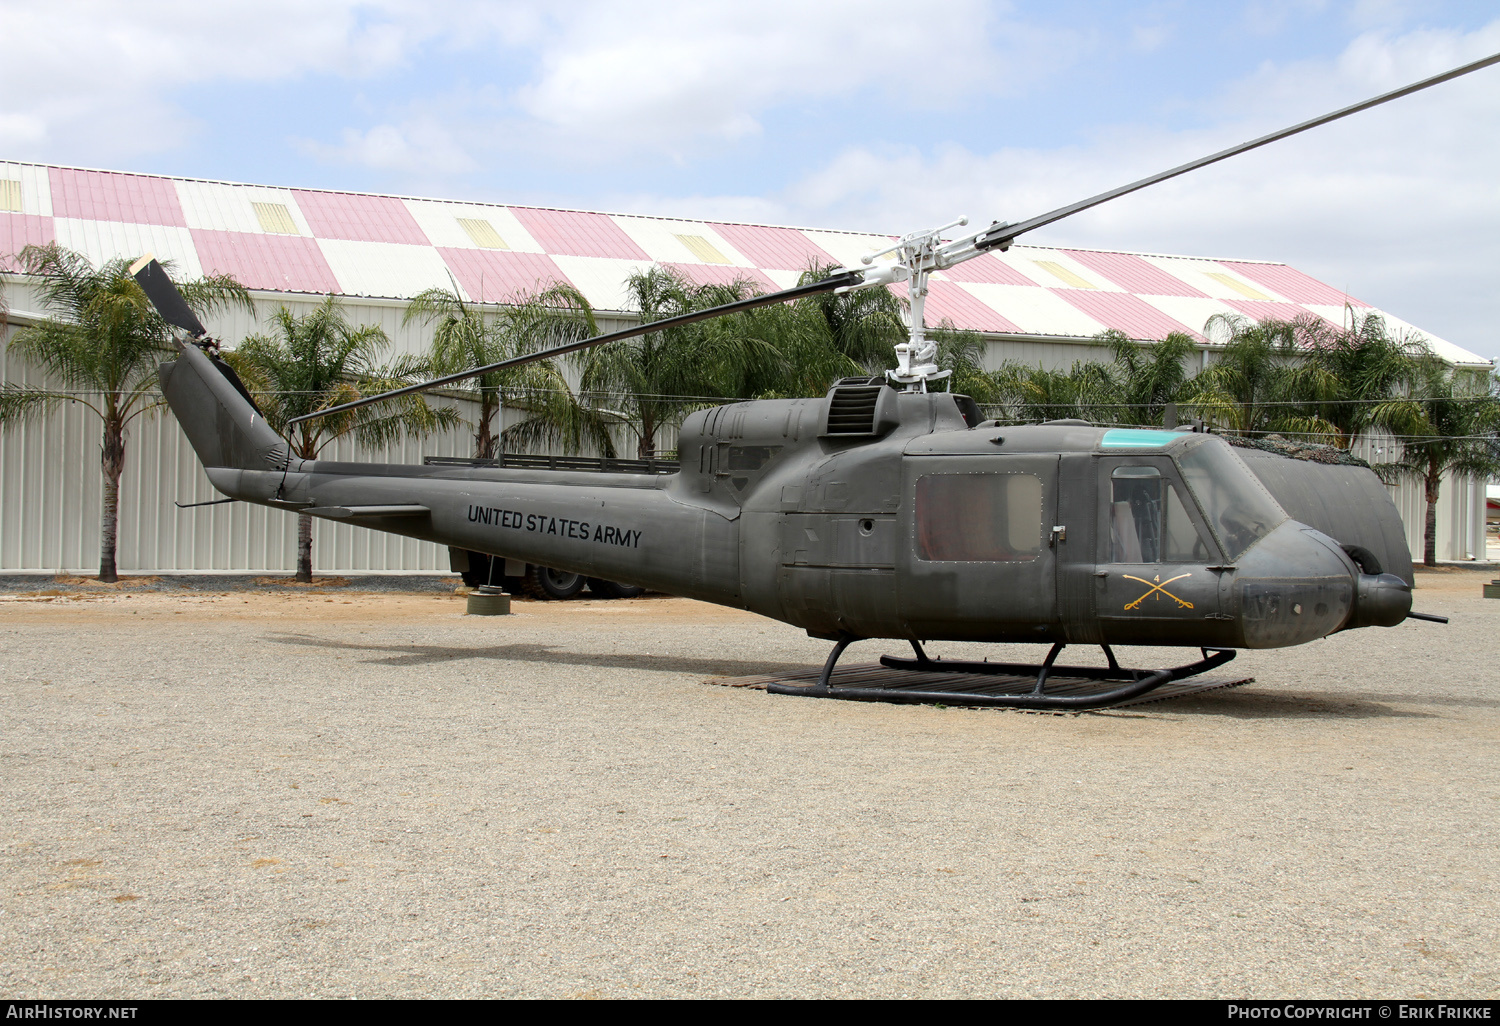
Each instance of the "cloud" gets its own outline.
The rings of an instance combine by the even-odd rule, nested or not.
[[[339,145],[330,145],[314,140],[296,140],[299,149],[322,162],[350,164],[414,175],[429,175],[435,167],[447,174],[461,174],[475,170],[479,165],[443,125],[427,120],[412,120],[397,125],[380,124],[363,131],[345,128]]]
[[[452,26],[425,15],[424,5],[400,1],[326,0],[299,3],[288,0],[223,0],[213,3],[101,3],[64,0],[43,4],[22,0],[5,0],[0,6],[7,39],[5,104],[11,114],[0,122],[0,150],[11,156],[58,159],[59,154],[102,153],[121,156],[162,150],[178,144],[194,127],[171,97],[180,90],[205,83],[281,81],[313,72],[357,78],[375,76],[401,64],[423,43]]]
[[[1151,188],[1038,231],[1025,240],[1033,243],[1284,261],[1466,348],[1500,357],[1500,306],[1492,281],[1500,260],[1500,198],[1493,169],[1500,164],[1499,66]],[[1499,50],[1500,21],[1472,33],[1423,30],[1399,36],[1361,35],[1334,59],[1264,66],[1203,102],[1213,127],[1173,132],[1132,125],[1113,125],[1082,145],[1045,150],[1012,148],[984,153],[953,144],[930,152],[912,148],[849,148],[755,207],[746,197],[702,198],[702,209],[763,209],[774,222],[899,233],[969,215],[977,223],[991,219],[1020,220]]]
[[[872,107],[898,98],[908,105],[940,104],[958,96],[1003,91],[1053,52],[1060,53],[1066,34],[1003,20],[1004,7],[972,0],[954,0],[917,9],[896,0],[827,0],[814,4],[789,0],[764,0],[750,13],[736,5],[674,2],[575,5],[540,51],[540,75],[516,94],[518,109],[544,126],[647,148],[684,148],[700,137],[733,141],[758,132],[764,111],[785,104],[805,106],[863,101]],[[1006,63],[995,59],[995,47],[1002,38],[1016,51]],[[944,74],[941,68],[963,68],[962,74]]]

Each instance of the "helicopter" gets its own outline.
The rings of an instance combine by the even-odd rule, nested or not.
[[[295,423],[650,332],[826,292],[906,284],[911,337],[896,346],[897,367],[880,377],[842,379],[823,397],[739,402],[694,412],[681,424],[677,465],[667,473],[495,466],[460,459],[405,466],[297,459],[264,416],[158,262],[146,255],[130,269],[164,319],[179,330],[177,359],[160,367],[161,389],[214,486],[223,496],[447,545],[455,553],[476,553],[745,609],[835,643],[813,687],[771,683],[767,691],[816,697],[1063,710],[1109,707],[1225,664],[1240,650],[1296,646],[1345,630],[1444,618],[1411,611],[1412,567],[1399,514],[1378,478],[1365,466],[1330,466],[1232,445],[1201,427],[1097,427],[1076,419],[1012,426],[985,419],[973,398],[928,387],[944,379],[921,314],[930,274],[992,250],[1005,251],[1019,235],[1142,188],[1500,62],[1500,53],[1018,223],[995,222],[952,240],[943,237],[967,219],[912,233],[817,281],[523,355],[293,418]],[[834,667],[848,645],[868,638],[909,642],[914,658],[882,657],[890,669],[1025,677],[1029,691],[834,684]],[[1042,664],[957,661],[928,657],[923,645],[935,641],[1049,644]],[[1121,667],[1114,646],[1168,646],[1199,650],[1199,659],[1167,670]],[[1107,667],[1062,666],[1056,660],[1067,645],[1100,646]],[[1096,682],[1084,693],[1048,691],[1049,677]]]

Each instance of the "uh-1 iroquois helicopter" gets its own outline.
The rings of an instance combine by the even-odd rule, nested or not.
[[[771,691],[828,697],[1056,709],[1104,708],[1225,663],[1241,648],[1290,647],[1353,628],[1395,625],[1408,618],[1445,621],[1411,611],[1412,567],[1399,514],[1378,478],[1365,467],[1328,465],[1231,447],[1220,437],[1194,430],[1099,428],[1077,420],[1008,427],[984,420],[972,398],[927,388],[943,377],[923,328],[923,303],[931,273],[992,250],[1005,251],[1018,236],[1116,197],[1499,62],[1498,54],[1019,223],[996,223],[948,242],[941,235],[956,223],[905,236],[885,251],[816,282],[526,355],[316,412],[305,420],[653,331],[819,293],[907,283],[911,339],[897,346],[898,367],[881,378],[844,379],[822,398],[739,402],[693,413],[682,424],[675,474],[616,473],[467,465],[391,465],[299,460],[269,425],[157,262],[143,257],[132,271],[166,320],[184,332],[177,360],[160,367],[161,388],[214,486],[225,496],[548,567],[750,610],[836,642],[815,687],[769,687]],[[832,681],[833,666],[852,640],[906,639],[916,658],[882,658],[888,668],[1025,676],[1021,691],[846,686]],[[1052,644],[1041,665],[931,660],[921,644],[946,640]],[[1197,647],[1202,658],[1171,670],[1123,669],[1112,652],[1116,645]],[[1067,644],[1100,645],[1109,665],[1095,670],[1055,664]],[[1080,694],[1048,692],[1048,677],[1082,677],[1099,685]]]

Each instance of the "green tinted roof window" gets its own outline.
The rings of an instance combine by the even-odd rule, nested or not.
[[[1100,444],[1103,449],[1144,448],[1160,448],[1180,439],[1182,434],[1175,432],[1152,430],[1128,429],[1112,429],[1105,433]]]

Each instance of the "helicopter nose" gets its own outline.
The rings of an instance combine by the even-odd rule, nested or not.
[[[1356,593],[1354,607],[1345,628],[1372,626],[1395,626],[1407,618],[1412,602],[1411,589],[1404,580],[1392,574],[1382,573],[1377,575],[1359,574],[1356,580]]]
[[[1335,541],[1295,521],[1286,521],[1241,556],[1236,570],[1234,590],[1244,647],[1271,648],[1297,645],[1326,636],[1343,627],[1354,612],[1356,585],[1351,564]]]

